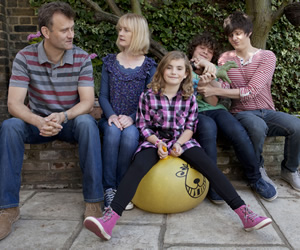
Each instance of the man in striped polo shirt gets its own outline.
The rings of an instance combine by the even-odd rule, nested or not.
[[[224,20],[225,35],[228,36],[228,40],[235,50],[230,51],[223,53],[219,59],[219,65],[223,65],[228,61],[235,61],[239,67],[230,69],[227,73],[232,82],[229,86],[228,82],[223,82],[223,88],[211,88],[203,87],[200,91],[206,96],[216,95],[228,97],[232,99],[232,105],[230,110],[246,129],[251,139],[258,159],[261,167],[263,167],[264,161],[262,154],[264,142],[266,136],[285,136],[285,141],[284,158],[281,164],[281,177],[291,185],[295,190],[300,191],[300,174],[298,169],[300,161],[300,119],[292,115],[282,112],[276,111],[274,105],[271,94],[271,89],[272,79],[276,64],[276,57],[272,51],[259,49],[252,46],[250,39],[253,28],[252,20],[245,14],[241,12],[235,12]],[[265,171],[264,168],[261,168],[263,179]]]
[[[0,133],[0,240],[4,238],[11,232],[12,224],[19,219],[20,214],[19,207],[19,193],[21,182],[20,178],[24,152],[24,143],[31,144],[44,143],[58,139],[69,142],[77,142],[79,147],[80,166],[83,174],[83,194],[86,206],[84,217],[90,216],[101,217],[102,213],[99,202],[103,200],[102,175],[102,167],[100,141],[98,127],[93,117],[88,114],[93,109],[94,99],[94,91],[93,70],[89,54],[73,45],[75,13],[68,4],[61,2],[54,2],[41,6],[38,17],[40,31],[44,38],[42,42],[28,46],[20,51],[16,56],[13,64],[8,93],[8,109],[13,118],[4,121]],[[29,104],[25,106],[24,102],[28,93]]]

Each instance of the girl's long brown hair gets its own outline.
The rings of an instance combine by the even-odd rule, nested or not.
[[[186,73],[187,75],[186,77],[181,83],[179,90],[182,90],[182,96],[186,99],[192,95],[194,91],[193,87],[192,76],[192,68],[189,61],[187,57],[183,52],[179,51],[171,51],[164,56],[158,65],[157,69],[150,84],[149,83],[147,87],[152,89],[156,94],[160,92],[162,94],[164,93],[165,87],[165,81],[163,77],[164,73],[164,72],[169,64],[172,60],[176,60],[183,59],[185,64]]]

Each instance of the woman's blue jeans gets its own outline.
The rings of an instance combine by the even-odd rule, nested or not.
[[[109,189],[107,188],[117,189],[122,178],[130,165],[133,156],[138,146],[139,140],[139,132],[134,124],[126,128],[122,131],[113,124],[110,127],[106,118],[102,118],[99,122],[99,127],[100,131],[103,136],[102,141],[102,148],[103,170],[103,184],[104,190]]]
[[[245,174],[250,183],[256,182],[261,176],[259,170],[258,158],[256,157],[252,143],[245,129],[239,122],[231,113],[226,110],[222,109],[214,110],[200,112],[198,116],[198,121],[197,130],[194,136],[197,141],[198,141],[205,151],[215,164],[217,163],[217,135],[219,131],[228,141],[228,144],[233,146],[237,157],[240,162],[244,168]]]
[[[300,162],[300,119],[292,115],[285,113],[272,110],[255,110],[251,111],[243,111],[234,115],[246,129],[253,144],[256,155],[260,161],[260,165],[264,164],[263,156],[262,158],[263,147],[266,136],[285,136],[284,158],[280,166],[289,170],[290,171],[295,172],[299,166]]]
[[[62,124],[63,128],[58,135],[51,137],[44,137],[39,135],[39,131],[37,127],[26,123],[22,120],[17,118],[13,118],[3,121],[0,133],[0,208],[4,208],[15,207],[19,205],[19,194],[21,182],[21,171],[23,163],[24,149],[24,144],[39,144],[49,142],[57,139],[68,142],[77,142],[79,147],[79,155],[80,165],[83,175],[83,194],[85,202],[98,202],[103,200],[102,171],[101,151],[99,131],[95,120],[92,116],[85,114],[68,121],[66,124]]]

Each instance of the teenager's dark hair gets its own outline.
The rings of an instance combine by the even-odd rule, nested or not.
[[[39,29],[42,35],[41,28],[41,27],[46,26],[50,31],[52,28],[53,22],[52,18],[55,13],[60,13],[64,15],[70,19],[74,19],[75,17],[75,13],[70,5],[64,2],[56,1],[58,2],[52,2],[42,5],[38,12],[38,19]]]
[[[245,34],[249,35],[252,31],[253,29],[253,25],[252,21],[249,16],[242,12],[238,11],[236,11],[227,17],[224,21],[223,28],[224,28],[224,32],[226,36],[229,36],[234,30],[239,29],[243,30]]]
[[[212,36],[209,32],[204,32],[204,33],[194,36],[189,45],[188,44],[187,52],[188,58],[191,59],[197,46],[202,45],[203,45],[207,47],[213,51],[213,54],[212,63],[216,63],[220,54],[220,51],[219,46],[217,42]]]

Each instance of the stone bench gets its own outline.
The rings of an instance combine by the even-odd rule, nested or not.
[[[25,150],[22,174],[22,187],[27,188],[81,188],[81,171],[79,165],[79,160],[77,144],[72,144],[59,141],[54,141],[50,143],[36,145],[28,144],[25,145]],[[265,142],[264,149],[265,167],[269,176],[278,176],[280,173],[280,164],[283,158],[284,142],[284,137],[268,137]],[[223,141],[219,139],[218,144],[218,166],[229,179],[240,179],[242,176],[242,168],[235,155],[233,148],[229,146]]]

